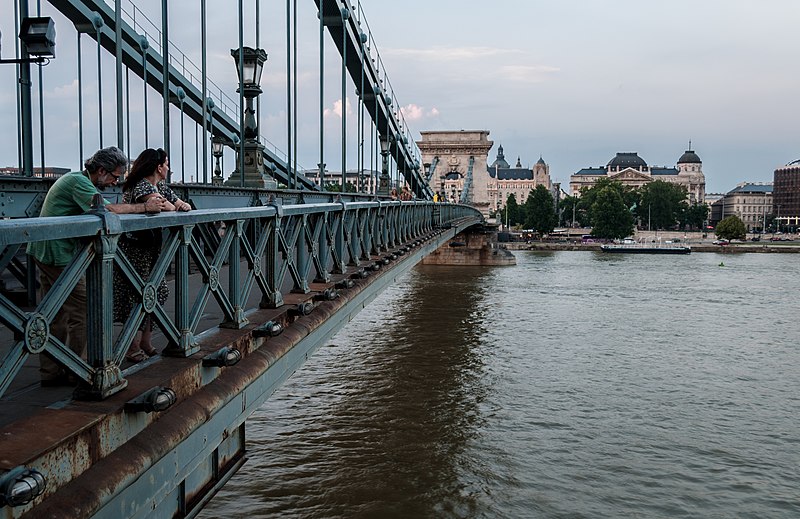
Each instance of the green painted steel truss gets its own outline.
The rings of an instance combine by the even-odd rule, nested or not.
[[[81,382],[75,396],[88,399],[103,399],[127,387],[121,368],[126,351],[143,320],[148,316],[162,329],[168,344],[163,355],[187,358],[198,350],[195,335],[212,297],[224,316],[218,326],[237,329],[246,325],[247,300],[260,293],[260,308],[280,308],[287,293],[309,293],[311,282],[326,282],[334,275],[369,262],[371,257],[419,237],[433,229],[465,220],[481,221],[479,211],[467,206],[421,202],[346,201],[284,205],[275,197],[265,206],[234,209],[199,210],[188,213],[166,213],[154,216],[118,215],[103,210],[82,216],[0,220],[0,272],[20,279],[26,267],[22,248],[26,243],[56,238],[80,240],[80,247],[50,291],[35,305],[27,306],[0,292],[0,322],[13,332],[14,342],[5,351],[0,368],[0,396],[5,393],[29,357],[47,352]],[[74,287],[85,276],[87,287],[88,350],[85,360],[50,333],[50,326]],[[121,233],[145,229],[160,229],[164,237],[161,252],[146,280],[140,275],[117,245]],[[113,331],[114,269],[128,280],[140,298],[115,339]],[[157,288],[172,269],[175,307],[170,311],[157,301]],[[219,279],[225,265],[228,279]],[[190,275],[195,277],[190,289]]]

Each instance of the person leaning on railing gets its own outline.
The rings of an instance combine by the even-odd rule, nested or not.
[[[169,171],[169,158],[165,150],[148,148],[136,158],[122,187],[123,193],[123,203],[142,203],[154,198],[161,198],[167,201],[162,211],[191,211],[190,204],[182,200],[167,186],[166,181]],[[122,233],[118,243],[118,248],[128,259],[134,268],[143,279],[148,279],[160,254],[162,245],[162,234],[160,229],[146,229],[141,231]],[[119,268],[114,268],[114,322],[124,322],[128,319],[137,303],[141,302],[142,297]],[[152,319],[148,314],[144,319],[125,356],[128,361],[136,363],[158,354],[152,343]],[[162,278],[156,290],[158,304],[164,305],[169,295],[169,290],[166,281]]]
[[[116,147],[108,147],[98,151],[86,161],[84,171],[65,174],[54,183],[46,195],[40,217],[82,215],[91,208],[92,199],[99,189],[115,185],[127,168],[128,160],[124,153]],[[50,332],[79,356],[84,357],[87,343],[86,330],[86,282],[83,276],[75,287],[50,325]],[[42,298],[49,291],[78,250],[79,241],[75,239],[58,239],[29,243],[27,250],[39,269]],[[40,374],[42,386],[70,385],[67,373],[47,353],[40,355]],[[166,200],[153,198],[139,204],[113,204],[104,200],[106,209],[118,214],[141,213],[158,213],[165,208]]]

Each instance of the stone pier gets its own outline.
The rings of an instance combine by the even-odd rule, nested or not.
[[[424,258],[421,263],[429,265],[495,266],[516,265],[516,257],[505,248],[500,246],[497,241],[497,226],[481,226],[472,228],[457,235],[452,239]]]

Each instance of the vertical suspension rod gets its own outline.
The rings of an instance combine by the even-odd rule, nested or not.
[[[202,148],[203,180],[203,184],[208,183],[208,122],[206,114],[207,82],[207,25],[206,0],[201,0],[201,69],[202,106],[201,110],[203,115],[203,143]],[[196,154],[197,152],[197,132],[196,130]]]
[[[342,138],[341,149],[341,161],[342,165],[341,178],[341,192],[344,193],[346,186],[346,112],[347,102],[346,91],[346,75],[347,53],[347,45],[345,40],[347,35],[347,31],[346,24],[349,17],[349,12],[346,7],[343,7],[341,12],[342,22],[342,55],[341,78],[341,116],[342,120],[341,129]]]
[[[286,88],[287,104],[286,108],[287,116],[287,167],[292,169],[292,142],[292,128],[293,124],[292,115],[292,91],[291,86],[292,82],[291,71],[292,47],[291,46],[291,0],[286,0]],[[293,176],[290,171],[290,188],[294,188],[293,181]]]
[[[168,5],[167,0],[162,0],[162,75],[163,79],[162,86],[163,110],[164,137],[163,148],[169,157],[170,153],[170,85],[169,56],[169,41],[168,34],[169,22]],[[171,181],[171,170],[168,174],[167,182]]]
[[[40,149],[41,176],[44,177],[45,167],[45,138],[43,88],[43,74],[42,67],[38,66],[38,85],[39,107],[39,119]],[[41,16],[41,0],[37,0],[37,16]]]
[[[121,149],[125,149],[130,157],[130,150],[123,145],[124,135],[123,127],[122,72],[123,61],[122,44],[122,31],[121,0],[115,0],[115,17],[114,21],[115,27],[115,51],[116,101],[117,111],[116,115],[117,121],[117,146]]]
[[[81,38],[81,32],[77,31],[77,56],[78,92],[78,119],[79,133],[78,137],[79,143],[79,155],[78,168],[76,171],[82,170],[83,166],[83,118],[82,73],[82,61]]]
[[[319,109],[319,155],[318,174],[320,189],[325,190],[324,175],[324,31],[323,10],[322,1],[319,4],[319,59],[320,67],[319,74],[320,78]]]
[[[297,0],[293,0],[293,7],[293,76],[292,80],[293,88],[293,115],[294,119],[293,130],[293,157],[292,172],[291,176],[293,189],[298,189],[297,174],[297,145],[298,141],[297,134],[297,101],[298,97],[297,90],[297,6]]]
[[[245,119],[244,88],[242,81],[244,77],[243,70],[244,65],[243,52],[243,48],[244,44],[243,39],[243,0],[239,0],[238,4],[239,26],[238,24],[239,58],[238,62],[239,66],[238,76],[240,84],[239,88],[240,114],[240,131],[239,154],[240,186],[245,186],[244,167],[244,145],[245,141],[244,120]]]

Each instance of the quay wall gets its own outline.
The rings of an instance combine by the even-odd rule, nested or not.
[[[723,246],[710,244],[690,244],[693,252],[732,253],[800,253],[800,244],[773,245],[754,243],[743,243],[741,244],[732,244]],[[596,243],[548,242],[533,242],[529,243],[519,242],[500,243],[500,246],[512,251],[528,250],[549,251],[600,251],[600,244]]]

